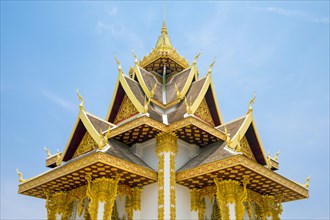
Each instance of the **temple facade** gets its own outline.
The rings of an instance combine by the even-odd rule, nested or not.
[[[254,121],[252,106],[255,96],[249,102],[246,114],[229,122],[224,122],[217,101],[212,78],[213,61],[204,77],[200,77],[197,65],[198,53],[191,64],[173,48],[164,22],[159,37],[153,50],[140,61],[133,52],[134,65],[125,75],[117,58],[118,75],[112,99],[105,120],[88,112],[84,106],[84,100],[77,90],[80,101],[79,113],[68,141],[63,151],[52,155],[47,147],[46,167],[50,170],[35,177],[26,180],[18,170],[20,181],[18,193],[44,199],[48,219],[128,219],[254,219],[279,219],[282,212],[282,203],[308,198],[308,178],[305,184],[298,184],[275,172],[279,169],[278,154],[273,157],[266,155]]]

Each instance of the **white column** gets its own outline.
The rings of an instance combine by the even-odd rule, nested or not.
[[[103,202],[99,202],[98,206],[98,210],[97,214],[98,212],[97,217],[98,215],[97,219],[103,219],[104,209],[104,207],[105,203]]]
[[[170,186],[171,188],[170,181],[170,154],[169,152],[165,152],[164,155],[164,218],[166,219],[170,219],[170,208],[171,204],[170,197]]]

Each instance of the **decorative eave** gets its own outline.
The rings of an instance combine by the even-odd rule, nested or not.
[[[41,198],[45,198],[44,191],[45,189],[49,189],[52,191],[67,191],[86,184],[85,175],[90,172],[94,178],[106,176],[116,176],[117,174],[121,174],[121,183],[134,187],[138,186],[141,187],[145,185],[153,183],[157,181],[157,173],[152,170],[120,159],[102,152],[94,151],[86,155],[80,157],[33,178],[27,180],[19,185],[18,193]]]
[[[213,99],[215,105],[215,109],[217,112],[217,117],[219,118],[220,124],[220,125],[223,124],[223,121],[220,109],[218,102],[218,100],[216,96],[216,93],[214,87],[213,80],[211,80],[210,87],[212,93]]]
[[[188,68],[190,66],[187,60],[177,52],[175,48],[154,48],[150,53],[150,54],[144,57],[143,58],[140,62],[139,65],[143,67],[145,67],[150,64],[154,62],[159,59],[164,58],[168,58],[170,59],[181,66],[184,69]]]
[[[194,143],[201,146],[205,146],[211,143],[217,142],[221,140],[225,140],[226,137],[224,133],[216,129],[198,118],[191,116],[188,117],[176,122],[169,125],[164,124],[146,116],[142,116],[137,118],[118,127],[112,128],[109,133],[108,138],[112,138],[128,145],[132,145],[134,143],[141,143],[145,141],[149,140],[153,138],[160,132],[173,132],[177,134],[178,138],[186,141],[189,143]]]
[[[148,87],[142,75],[140,69],[140,67],[136,62],[133,69],[134,73],[134,75],[137,77],[139,84],[141,87],[143,91],[147,96],[149,99],[150,97],[152,102],[155,99],[152,99],[152,95],[151,91]],[[161,87],[162,85],[156,81],[158,80],[156,79],[155,79],[156,83],[160,85]]]
[[[196,99],[192,102],[194,103],[188,103],[190,104],[191,112],[193,115],[201,103],[204,98],[207,91],[210,85],[212,80],[211,81],[211,76],[208,74],[206,77],[206,79],[203,85],[201,90],[200,90],[198,95]],[[188,102],[190,101],[189,99]]]
[[[223,179],[228,179],[241,180],[245,177],[251,178],[251,183],[246,187],[251,190],[259,193],[263,195],[264,194],[276,195],[283,194],[283,202],[286,202],[310,197],[309,196],[308,189],[301,185],[282,176],[242,155],[237,155],[228,158],[207,164],[202,165],[188,170],[177,172],[176,179],[177,183],[192,188],[201,188],[214,185],[213,180],[214,178]]]
[[[119,81],[121,84],[126,94],[129,98],[133,104],[136,109],[141,113],[144,113],[144,107],[139,101],[134,94],[127,82],[124,74],[119,74]]]
[[[79,122],[82,122],[87,131],[96,143],[101,147],[102,143],[103,140],[101,138],[100,131],[97,131],[90,120],[87,115],[88,113],[84,109],[80,108],[79,114],[75,123],[74,127],[65,148],[58,161],[56,161],[56,164],[59,165],[63,162],[64,158],[66,155],[70,146],[72,140],[77,129]],[[111,125],[109,122],[109,127],[111,127]]]
[[[180,97],[185,97],[190,88],[192,83],[194,79],[197,80],[197,72],[198,72],[197,68],[195,64],[194,63],[191,67],[191,69],[188,77],[185,84],[180,92]]]
[[[251,124],[252,127],[254,132],[255,132],[256,138],[260,147],[261,154],[263,161],[264,159],[264,163],[262,163],[262,165],[266,165],[267,163],[266,155],[257,129],[255,124],[252,112],[250,112],[246,115],[245,119],[242,124],[238,131],[234,134],[235,135],[231,138],[231,146],[228,146],[230,149],[232,145],[233,146],[237,146],[246,133]]]

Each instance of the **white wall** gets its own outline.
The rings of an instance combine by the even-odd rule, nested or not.
[[[126,196],[122,196],[122,197],[117,196],[116,199],[116,203],[117,207],[118,217],[121,218],[125,215],[127,220],[127,216],[125,208]]]
[[[211,198],[207,196],[208,197],[203,197],[205,198],[205,202],[206,206],[205,214],[207,217],[207,219],[211,219],[211,217],[213,210],[214,202],[216,202],[216,200],[214,196],[211,200]]]
[[[192,219],[191,207],[190,202],[191,204],[190,193],[189,188],[178,184],[176,184],[176,219]]]
[[[158,219],[158,183],[154,183],[143,187],[141,195],[141,206],[140,219]]]

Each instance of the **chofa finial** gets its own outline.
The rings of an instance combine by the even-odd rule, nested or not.
[[[77,88],[76,91],[78,98],[81,102],[80,101],[79,108],[82,110],[84,110],[84,100],[80,93],[79,94],[79,90]]]
[[[309,188],[309,184],[311,176],[310,178],[310,176],[306,178],[304,186],[305,188]]]
[[[276,161],[278,161],[278,157],[280,153],[280,151],[279,151],[276,153],[275,154],[273,159]]]
[[[253,98],[250,100],[248,106],[248,110],[247,114],[251,113],[253,110],[252,105],[254,104],[256,97],[256,92],[255,90]]]
[[[214,66],[214,65],[216,61],[216,56],[211,64],[210,64],[207,75],[210,75]]]
[[[122,68],[120,63],[116,56],[116,54],[114,54],[114,58],[116,62],[116,64],[118,65],[118,69],[121,73],[122,72]]]
[[[197,64],[196,63],[198,59],[201,54],[202,50],[200,50],[200,51],[195,57],[193,61],[193,64]]]
[[[193,112],[192,113],[191,102],[191,96],[190,99],[190,103],[188,103],[187,99],[185,96],[184,102],[186,106],[186,113],[188,114],[192,114]]]
[[[226,141],[225,139],[227,146],[231,148],[232,140],[231,142],[230,133],[229,135],[226,125],[224,128],[224,132],[226,137]]]
[[[17,168],[16,171],[18,175],[20,184],[21,183],[22,183],[26,181],[27,180],[23,179],[23,175]]]
[[[134,58],[134,62],[137,63],[138,63],[138,58],[136,54],[134,53],[134,49],[132,47],[132,53]]]
[[[46,147],[44,147],[45,152],[46,150],[47,156],[48,157],[52,156],[51,155],[50,149],[49,149]]]

